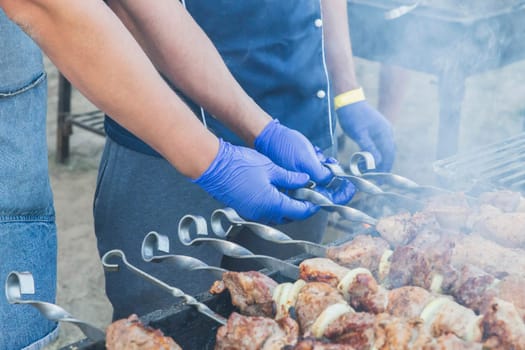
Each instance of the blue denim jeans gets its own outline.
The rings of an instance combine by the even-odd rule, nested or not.
[[[0,281],[2,290],[8,274],[12,271],[30,271],[34,277],[36,294],[27,297],[54,303],[56,290],[56,231],[52,195],[48,175],[46,131],[46,77],[43,66],[40,50],[16,25],[8,20],[0,9]],[[46,319],[36,310],[27,305],[12,305],[8,303],[4,293],[0,293],[0,350],[32,349],[40,349],[57,337],[57,324]]]

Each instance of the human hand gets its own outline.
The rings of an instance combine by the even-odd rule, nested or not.
[[[276,164],[290,171],[302,172],[308,174],[313,181],[321,185],[327,184],[332,178],[332,174],[327,168],[323,166],[317,155],[316,151],[308,139],[298,131],[288,128],[282,125],[275,119],[268,124],[255,140],[255,149],[269,158]]]
[[[389,121],[380,113],[369,105],[367,100],[361,101],[346,105],[337,109],[340,124],[344,132],[358,144],[362,151],[370,152],[374,157],[376,164],[377,171],[389,172],[391,170],[395,156],[395,147],[392,127]]]
[[[304,187],[309,181],[308,174],[288,171],[278,166],[265,156],[251,149],[233,145],[221,139],[218,153],[211,165],[199,178],[193,181],[205,190],[216,199],[236,210],[245,219],[258,221],[264,223],[279,224],[287,221],[306,219],[318,211],[319,207],[311,203],[295,200],[282,193],[277,189],[289,190]]]
[[[316,185],[316,191],[319,192],[329,199],[335,204],[344,205],[350,201],[354,195],[356,191],[356,189],[352,182],[347,179],[341,178],[333,179],[327,186]],[[337,164],[339,163],[336,158],[330,157],[326,157],[323,153],[320,148],[314,146],[318,159],[324,164]]]

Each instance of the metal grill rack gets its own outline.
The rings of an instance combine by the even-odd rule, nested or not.
[[[462,185],[474,191],[480,191],[494,189],[506,189],[518,191],[525,193],[525,133],[520,134],[500,142],[490,144],[467,153],[459,154],[452,157],[434,162],[434,171],[448,182],[454,182]]]

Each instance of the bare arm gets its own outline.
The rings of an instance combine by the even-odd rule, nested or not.
[[[195,179],[207,168],[218,152],[218,141],[215,136],[205,129],[188,108],[164,82],[140,47],[111,10],[101,1],[70,0],[66,1],[54,0],[0,0],[0,5],[11,19],[18,23],[33,38],[67,78],[88,98],[96,105],[116,119],[121,124],[151,145],[184,174]]]
[[[321,0],[322,8],[325,44],[326,56],[328,68],[332,81],[336,95],[360,87],[356,78],[348,23],[347,4],[347,0]]]
[[[253,141],[271,119],[244,91],[235,80],[225,65],[222,59],[212,43],[179,2],[174,0],[109,0],[109,5],[129,29],[159,70],[176,86],[187,95],[223,122],[249,145],[253,145]]]

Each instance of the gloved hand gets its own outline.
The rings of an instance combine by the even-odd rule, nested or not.
[[[193,181],[218,200],[234,209],[245,219],[258,221],[264,223],[279,224],[291,220],[299,220],[306,219],[320,209],[311,203],[294,200],[278,190],[278,187],[287,190],[303,187],[309,182],[308,174],[287,171],[273,163],[266,157],[251,149],[232,145],[221,139],[218,154],[207,170],[198,178]]]
[[[281,125],[277,119],[273,119],[263,130],[254,141],[255,149],[269,158],[276,164],[290,171],[302,172],[308,174],[313,181],[321,185],[326,184],[331,180],[332,176],[331,172],[319,161],[313,146],[307,138],[299,132]]]
[[[395,147],[392,127],[389,121],[380,113],[369,105],[367,101],[363,100],[338,108],[337,113],[340,124],[344,132],[360,146],[361,150],[370,152],[374,156],[377,171],[389,172],[391,170],[395,156]]]
[[[317,185],[316,190],[331,200],[335,204],[344,205],[350,201],[354,195],[356,191],[355,187],[349,180],[342,178],[338,178],[340,179],[333,180],[326,186]],[[314,147],[318,158],[321,163],[326,164],[337,164],[339,163],[336,158],[331,157],[327,158],[323,153],[320,148]]]

